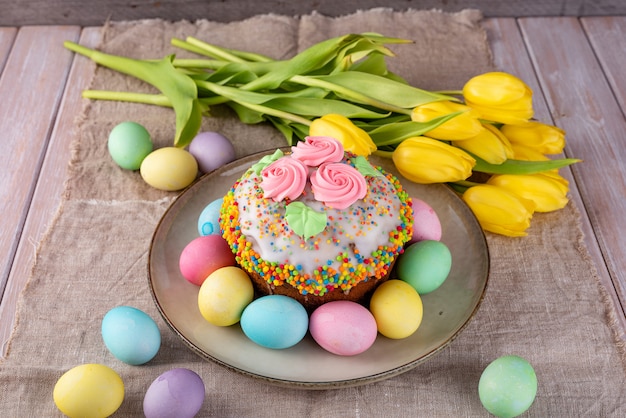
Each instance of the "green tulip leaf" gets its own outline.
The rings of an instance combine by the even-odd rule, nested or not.
[[[160,60],[140,60],[108,54],[82,46],[67,40],[64,45],[67,49],[85,56],[89,58],[98,64],[122,73],[133,76],[153,86],[166,96],[174,109],[176,120],[176,129],[174,141],[174,145],[181,148],[189,144],[196,134],[201,124],[202,112],[202,105],[197,101],[198,97],[196,85],[193,79],[179,71],[172,64],[174,56],[170,55]]]
[[[301,202],[298,201],[289,203],[286,207],[285,216],[288,225],[295,233],[304,239],[308,239],[320,233],[325,229],[327,222],[327,215],[323,212],[318,212]]]
[[[444,95],[423,90],[398,81],[376,75],[358,71],[348,71],[330,75],[310,76],[307,78],[314,78],[329,86],[340,86],[335,91],[340,97],[359,102],[357,95],[362,94],[376,101],[387,103],[399,108],[410,109],[423,104],[441,100],[450,100],[450,96]],[[347,93],[342,89],[346,89],[352,93]],[[371,104],[365,101],[364,104]]]
[[[328,39],[313,45],[295,56],[278,67],[273,71],[265,74],[258,79],[241,87],[244,90],[253,91],[277,88],[282,83],[295,75],[299,75],[308,73],[321,67],[336,58],[336,51],[346,44],[353,41],[355,35],[345,35],[345,36]]]
[[[457,116],[461,112],[457,112],[451,114],[436,118],[428,122],[415,122],[411,121],[399,122],[393,122],[378,126],[371,130],[364,128],[369,134],[372,140],[377,146],[396,145],[408,138],[422,135],[427,132],[439,126],[445,122]]]
[[[491,164],[480,158],[472,154],[468,153],[476,160],[476,165],[474,166],[473,171],[491,174],[533,174],[561,168],[582,161],[579,159],[568,158],[542,161],[526,161],[509,159],[501,164]]]
[[[339,114],[351,119],[355,118],[368,119],[378,119],[386,117],[390,113],[382,113],[373,111],[351,103],[339,100],[310,98],[281,97],[267,101],[265,105],[272,108],[301,115],[305,117],[320,117],[330,113]]]
[[[251,125],[258,124],[266,121],[267,119],[262,112],[256,111],[251,109],[236,102],[227,102],[227,106],[234,110],[238,117],[240,121],[246,124]]]
[[[292,58],[276,66],[272,71],[241,87],[244,90],[255,91],[278,88],[281,84],[294,76],[318,73],[324,74],[331,73],[334,68],[340,65],[350,53],[360,53],[366,51],[377,51],[381,53],[392,55],[382,44],[387,43],[405,43],[410,41],[394,38],[390,38],[372,34],[348,34],[343,36],[333,38],[317,43],[301,52]]]

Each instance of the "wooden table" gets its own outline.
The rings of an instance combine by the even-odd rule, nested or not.
[[[626,27],[626,16],[590,17],[490,18],[484,20],[497,67],[523,78],[535,92],[536,119],[557,125],[567,131],[566,156],[585,159],[583,163],[561,171],[570,181],[571,197],[581,211],[586,243],[601,280],[614,305],[620,326],[619,337],[626,342],[626,161]],[[67,164],[70,158],[70,145],[76,136],[75,121],[85,103],[80,92],[88,86],[95,65],[85,58],[76,57],[62,47],[63,40],[72,40],[91,47],[97,46],[101,35],[99,27],[59,26],[25,26],[21,27],[0,27],[0,136],[3,142],[0,157],[0,293],[0,347],[3,354],[13,327],[18,297],[25,286],[35,259],[35,249],[54,217],[62,195]]]

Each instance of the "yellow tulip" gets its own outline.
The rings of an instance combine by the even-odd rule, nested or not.
[[[550,172],[525,175],[519,175],[505,174],[492,176],[486,183],[508,190],[525,199],[532,200],[535,204],[535,211],[540,212],[549,212],[563,208],[568,202],[567,194],[568,192],[568,181],[557,173]]]
[[[514,154],[512,147],[508,140],[494,125],[484,124],[482,129],[479,134],[469,139],[458,141],[454,141],[453,145],[457,146],[475,155],[492,164],[500,164],[508,159],[513,158]]]
[[[565,145],[565,131],[557,127],[534,121],[530,121],[521,124],[511,125],[503,125],[501,128],[502,133],[508,138],[510,142],[532,148],[543,154],[558,154],[562,152]]]
[[[513,159],[517,160],[530,161],[547,161],[550,159],[540,152],[533,148],[522,145],[515,143],[510,143],[513,150]]]
[[[473,77],[463,86],[463,95],[467,105],[479,112],[481,118],[496,122],[511,124],[526,122],[533,116],[532,99],[532,90],[520,79],[510,74],[501,72],[490,72]]]
[[[475,186],[471,187],[463,193],[462,198],[473,212],[484,230],[503,235],[515,237],[528,235],[526,231],[530,224],[535,206],[534,202],[523,198],[505,189],[493,185],[485,184]]]
[[[334,138],[341,142],[345,150],[361,156],[368,156],[377,149],[369,134],[362,129],[358,127],[349,119],[343,115],[335,114],[328,114],[320,118],[314,120],[309,127],[309,135],[314,136],[325,136]]]
[[[437,140],[421,136],[404,139],[392,154],[392,159],[400,174],[411,181],[423,184],[453,182],[463,180],[469,177],[475,164],[475,159],[463,151]]]
[[[437,101],[415,107],[412,111],[411,116],[412,121],[419,122],[429,122],[436,118],[458,112],[463,112],[435,128],[425,133],[424,136],[444,140],[460,140],[469,138],[478,135],[482,128],[477,112],[465,105],[448,101]]]

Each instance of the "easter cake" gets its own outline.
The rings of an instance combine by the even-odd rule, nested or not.
[[[347,300],[365,303],[377,286],[388,278],[396,258],[403,252],[403,246],[412,238],[413,220],[411,200],[396,177],[379,167],[375,167],[364,157],[345,152],[340,142],[330,137],[308,137],[286,153],[279,149],[263,158],[251,167],[237,180],[224,197],[219,220],[222,234],[234,254],[237,264],[250,275],[256,290],[261,295],[280,294],[295,298],[310,311],[329,301]]]

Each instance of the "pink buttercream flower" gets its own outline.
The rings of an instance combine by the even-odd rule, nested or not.
[[[309,167],[316,167],[325,162],[338,162],[342,160],[344,155],[344,150],[342,144],[337,140],[331,137],[321,136],[307,136],[304,141],[299,142],[296,146],[292,147],[292,157],[301,161]]]
[[[312,187],[313,194],[316,200],[323,202],[327,205],[336,209],[345,209],[358,200],[364,198],[367,192],[367,184],[364,176],[356,169],[348,164],[338,163],[324,163],[310,175],[310,180]]]
[[[262,179],[260,186],[263,190],[263,194],[264,198],[271,198],[276,202],[284,200],[286,198],[293,200],[299,197],[304,190],[307,181],[308,169],[305,164],[298,160],[285,156],[275,161],[263,169],[261,173]]]

